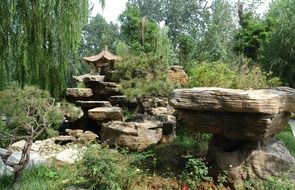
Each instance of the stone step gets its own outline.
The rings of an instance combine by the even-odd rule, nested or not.
[[[94,81],[103,82],[105,77],[104,75],[94,74],[95,75],[91,74],[84,74],[86,75],[77,76],[73,76],[74,79],[79,82],[85,82]]]
[[[99,107],[92,109],[88,110],[88,114],[89,118],[90,118],[97,121],[106,121],[117,120],[121,120],[123,119],[122,110],[120,107]]]
[[[108,101],[76,101],[75,104],[76,105],[82,108],[89,109],[91,109],[99,107],[110,107],[112,106],[110,102]]]
[[[93,92],[91,88],[67,88],[66,91],[66,96],[72,98],[88,98],[92,96],[93,96]]]

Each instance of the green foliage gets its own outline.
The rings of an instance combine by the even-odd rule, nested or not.
[[[128,157],[124,157],[115,150],[111,151],[107,149],[102,149],[98,150],[91,147],[85,154],[80,169],[82,170],[78,174],[78,176],[83,177],[86,181],[86,185],[91,189],[107,189],[111,190],[130,189],[131,181],[135,179],[137,175],[136,169],[132,166]]]
[[[271,177],[266,180],[264,184],[264,189],[267,190],[291,190],[295,189],[295,185],[292,181],[287,178],[283,176],[284,177]]]
[[[113,45],[115,41],[119,38],[119,28],[116,24],[112,23],[107,23],[107,22],[102,15],[97,14],[95,17],[91,18],[91,20],[84,26],[83,31],[83,40],[82,40],[80,48],[81,56],[87,56],[96,54],[107,46],[113,51],[115,49]]]
[[[261,47],[264,42],[268,41],[271,22],[267,22],[261,21],[254,17],[253,13],[249,12],[245,14],[244,14],[242,18],[240,30],[235,34],[235,40],[234,51],[241,55],[241,54],[255,61],[257,61],[259,55],[258,55],[260,47]]]
[[[236,186],[235,185],[235,189],[240,190],[258,190],[256,189],[263,190],[293,190],[295,187],[294,183],[290,180],[284,175],[280,176],[276,176],[270,177],[268,179],[264,180],[255,179],[246,180]]]
[[[132,49],[133,53],[139,54],[141,52],[149,53],[154,52],[155,49],[158,44],[158,37],[160,30],[156,23],[154,22],[149,21],[146,17],[140,17],[140,12],[138,8],[134,6],[128,6],[126,10],[121,14],[119,18],[122,24],[121,27],[121,35],[124,42],[128,45],[130,49]]]
[[[192,57],[195,47],[194,41],[190,36],[182,34],[177,37],[177,41],[179,45],[178,47],[179,49],[179,64],[183,66],[184,66],[185,70],[188,70],[190,67],[192,61]]]
[[[88,12],[88,0],[82,0],[63,1],[57,0],[45,1],[43,0],[22,0],[18,1],[0,1],[0,7],[1,11],[0,16],[0,34],[1,38],[0,43],[0,91],[7,87],[8,82],[14,80],[18,81],[21,86],[28,85],[36,85],[43,89],[47,89],[54,97],[58,97],[65,88],[70,68],[75,68],[77,61],[76,56],[81,37],[82,27],[87,20]]]
[[[162,96],[166,96],[173,89],[173,85],[167,81],[167,74],[169,61],[172,56],[169,50],[171,50],[170,42],[165,31],[161,31],[158,25],[154,22],[149,21],[145,18],[141,18],[139,11],[135,6],[128,6],[127,9],[120,17],[122,23],[121,30],[124,42],[118,42],[116,50],[125,60],[115,65],[117,71],[114,76],[122,85],[122,92],[129,98],[136,98],[140,99],[145,97]]]
[[[144,55],[137,57],[133,57],[120,63],[117,67],[117,71],[116,75],[121,80],[122,88],[123,93],[129,98],[141,98],[159,96],[166,96],[173,90],[174,86],[172,83],[168,82],[167,78],[167,74],[168,67],[160,57],[155,57]]]
[[[281,85],[281,82],[279,78],[277,77],[272,77],[272,75],[273,74],[264,72],[258,67],[249,67],[245,66],[241,68],[237,77],[236,76],[236,81],[234,85],[234,88],[245,89],[256,89],[269,87],[273,87]]]
[[[14,88],[3,91],[0,92],[0,113],[7,118],[8,123],[3,132],[9,132],[10,134],[23,136],[28,134],[28,130],[31,126],[34,129],[39,129],[39,130],[53,127],[58,125],[62,122],[63,118],[63,113],[58,108],[55,104],[55,99],[51,98],[48,92],[39,89],[35,87],[29,86],[25,86],[24,89]]]
[[[265,69],[265,70],[273,72],[274,75],[280,77],[283,81],[284,84],[295,88],[295,65],[294,67],[295,56],[294,52],[295,44],[293,43],[295,40],[294,32],[295,20],[295,1],[289,0],[278,0],[276,1],[272,1],[269,11],[267,15],[267,19],[272,21],[272,25],[269,40],[264,43],[261,53],[261,57],[260,61]]]
[[[206,149],[209,143],[209,140],[211,136],[210,134],[202,133],[193,133],[190,131],[183,129],[178,129],[177,131],[177,135],[176,140],[172,143],[175,145],[182,148],[183,149],[188,149],[186,150],[193,149]]]
[[[190,72],[190,76],[191,86],[198,87],[204,86],[211,87],[224,87],[228,88],[232,87],[236,76],[235,72],[231,69],[229,65],[221,62],[216,62],[208,63],[204,62],[204,63],[197,64],[192,68]]]
[[[285,129],[285,130],[280,133],[276,135],[276,137],[284,142],[291,154],[295,157],[295,140],[290,126]]]
[[[65,184],[65,183],[62,182],[67,179],[72,177],[71,169],[67,166],[50,166],[43,165],[27,170],[25,170],[24,173],[22,181],[20,186],[20,190],[41,190],[48,189],[50,186],[50,190],[59,190],[64,188]],[[12,190],[11,186],[13,181],[13,176],[4,176],[0,177],[0,189],[3,190]]]
[[[195,64],[192,68],[190,74],[191,87],[222,87],[227,88],[250,89],[256,89],[277,86],[281,84],[280,80],[276,77],[272,77],[270,73],[263,72],[259,67],[250,67],[246,64],[239,69],[224,63],[220,62],[214,62],[208,63],[204,62],[204,63]]]
[[[201,182],[208,181],[212,181],[212,178],[208,176],[209,172],[208,168],[202,159],[198,158],[194,158],[190,155],[186,156],[187,160],[188,159],[186,163],[185,168],[181,176],[182,181],[191,188],[195,188],[199,186]]]

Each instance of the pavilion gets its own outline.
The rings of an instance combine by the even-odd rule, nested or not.
[[[107,71],[114,70],[114,66],[116,61],[118,61],[122,60],[122,58],[113,54],[110,51],[109,52],[107,47],[105,47],[105,49],[101,52],[99,54],[87,57],[83,57],[84,60],[89,64],[93,64],[94,68],[93,74],[99,74],[104,75]]]

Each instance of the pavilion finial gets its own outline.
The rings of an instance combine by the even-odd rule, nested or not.
[[[108,51],[108,45],[105,45],[105,46],[104,50],[107,51]]]

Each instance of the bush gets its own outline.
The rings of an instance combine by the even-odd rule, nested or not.
[[[130,189],[132,180],[136,179],[137,171],[135,167],[131,165],[131,160],[129,160],[127,156],[123,156],[115,150],[109,150],[105,148],[98,150],[91,147],[85,154],[82,162],[79,168],[81,172],[77,176],[84,179],[84,184],[91,189],[106,189],[113,190]]]
[[[202,183],[200,182],[208,181],[212,181],[212,178],[208,176],[209,172],[208,168],[202,159],[198,158],[194,158],[190,155],[189,155],[185,157],[189,160],[186,162],[185,169],[181,175],[181,178],[183,182],[191,188],[195,188],[199,186]]]
[[[220,62],[212,62],[210,63],[205,62],[198,64],[194,64],[190,72],[190,78],[191,84],[189,84],[193,87],[221,87],[230,88],[233,86],[233,82],[235,81],[236,74],[227,64]]]
[[[199,64],[194,64],[190,72],[190,80],[191,82],[190,87],[218,87],[240,89],[256,89],[277,86],[281,84],[279,78],[271,76],[271,73],[265,73],[258,67],[253,66],[251,67],[246,64],[240,68],[236,68],[232,67],[228,64],[220,62],[212,62],[208,63],[204,62]]]

